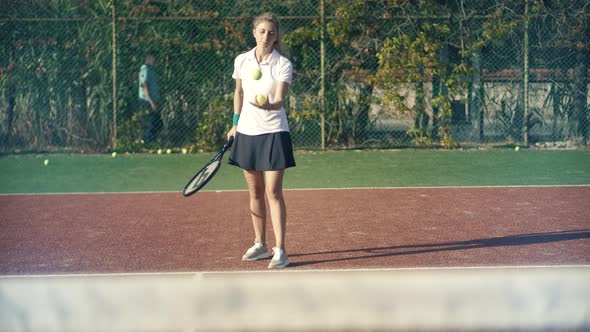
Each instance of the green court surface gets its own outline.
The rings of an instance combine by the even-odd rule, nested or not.
[[[454,186],[567,185],[590,185],[590,150],[528,150],[492,149],[488,150],[411,150],[296,152],[297,167],[287,170],[285,181],[285,189],[316,188]],[[120,154],[114,158],[109,155],[55,154],[7,155],[0,157],[0,193],[120,192],[155,191],[180,191],[193,174],[214,155],[205,153],[184,155]],[[204,190],[245,190],[245,183],[239,169],[227,164],[227,155],[218,174]],[[47,158],[48,166],[43,164]]]

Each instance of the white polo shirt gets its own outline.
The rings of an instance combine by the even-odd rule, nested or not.
[[[292,80],[293,67],[290,61],[275,50],[271,54],[268,58],[259,64],[255,56],[255,48],[236,57],[234,64],[234,70],[232,78],[241,80],[244,97],[241,113],[237,127],[237,131],[243,134],[250,135],[257,135],[285,131],[289,131],[287,116],[284,107],[279,110],[266,111],[249,104],[256,103],[255,99],[257,94],[261,94],[267,97],[270,103],[274,102],[279,82],[285,82],[290,84]],[[258,80],[254,80],[252,73],[260,67],[263,76]]]

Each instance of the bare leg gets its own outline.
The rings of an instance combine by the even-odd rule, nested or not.
[[[264,245],[266,245],[266,209],[264,193],[264,175],[262,171],[250,170],[243,170],[248,187],[250,200],[250,210],[257,243]]]
[[[269,203],[273,229],[276,241],[276,247],[285,250],[286,220],[286,207],[283,194],[283,180],[284,170],[278,170],[276,171],[269,171],[265,172],[266,180],[266,193]]]

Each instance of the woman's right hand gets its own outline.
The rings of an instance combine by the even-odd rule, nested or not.
[[[237,131],[237,126],[233,126],[227,134],[227,139],[229,140],[230,137],[235,136],[235,135]]]

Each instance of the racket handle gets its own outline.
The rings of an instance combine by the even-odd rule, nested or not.
[[[230,136],[226,144],[225,143],[226,148],[232,147],[231,146],[234,140],[234,136]]]

